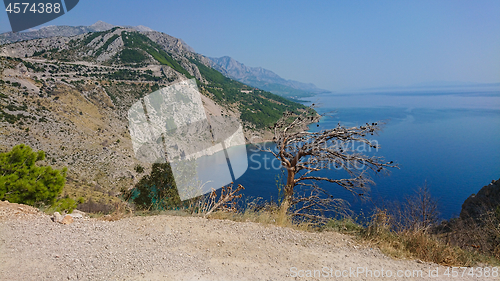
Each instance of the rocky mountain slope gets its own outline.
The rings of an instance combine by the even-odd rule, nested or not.
[[[0,150],[5,151],[20,143],[25,143],[37,150],[44,150],[47,155],[46,163],[58,167],[67,166],[69,170],[68,183],[64,192],[71,197],[82,196],[111,204],[121,189],[131,187],[142,175],[136,167],[141,164],[145,169],[144,173],[149,173],[150,166],[135,160],[128,128],[127,112],[131,105],[149,93],[182,80],[195,78],[208,116],[233,116],[241,119],[247,139],[256,136],[255,140],[267,138],[266,127],[277,120],[285,110],[300,110],[303,106],[286,99],[227,78],[210,67],[209,59],[192,51],[181,40],[156,31],[140,31],[130,28],[115,27],[108,30],[67,37],[61,36],[22,41],[0,46]]]
[[[251,86],[282,96],[289,98],[298,98],[312,96],[316,94],[330,92],[326,90],[318,88],[313,84],[284,79],[272,71],[259,67],[249,67],[227,56],[217,58],[209,58],[208,64],[212,67],[226,76]],[[99,21],[89,26],[51,26],[43,27],[37,30],[15,33],[9,32],[0,34],[0,45],[26,40],[54,37],[65,37],[78,35],[93,32],[97,32],[109,30],[118,26]],[[153,30],[148,27],[140,25],[134,27],[128,25],[123,27],[145,32]],[[181,39],[177,39],[187,51],[194,52],[194,50]]]
[[[478,220],[484,215],[489,212],[497,212],[500,216],[500,179],[498,180],[494,180],[488,185],[484,186],[479,190],[477,194],[473,194],[467,198],[463,204],[461,209],[460,218],[465,219],[471,218]]]
[[[317,88],[313,83],[304,83],[296,81],[284,79],[272,71],[259,67],[249,67],[227,56],[217,58],[210,58],[213,67],[222,73],[226,76],[244,83],[273,93],[282,96],[292,98],[298,98],[312,96],[316,94],[329,92],[329,91]]]

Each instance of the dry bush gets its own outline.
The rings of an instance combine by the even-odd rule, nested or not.
[[[404,229],[413,232],[427,232],[430,227],[439,222],[438,202],[431,195],[427,185],[425,184],[424,186],[417,189],[414,195],[406,198],[403,210],[401,225]]]
[[[204,217],[210,216],[213,212],[217,211],[230,212],[236,212],[237,199],[241,199],[242,195],[237,193],[245,188],[240,184],[237,188],[233,190],[233,182],[230,185],[222,187],[221,192],[219,197],[214,189],[208,195],[200,196],[191,200],[190,201],[186,209],[192,214],[202,215]]]
[[[490,211],[485,213],[479,218],[457,218],[443,223],[433,231],[444,241],[449,244],[457,246],[467,250],[476,252],[492,256],[500,260],[500,215],[495,212]]]
[[[448,266],[472,266],[480,262],[492,262],[486,257],[443,242],[423,229],[409,228],[405,230],[398,230],[393,224],[396,220],[390,216],[386,210],[377,210],[373,216],[371,223],[360,235],[363,240],[378,246],[383,252],[391,256],[399,258],[415,258],[424,261],[432,262]]]
[[[127,203],[122,201],[123,202],[114,202],[113,205],[113,210],[110,214],[100,217],[100,219],[108,221],[114,221],[122,219],[133,215],[132,209],[129,207]]]
[[[403,202],[396,202],[384,203],[384,211],[390,220],[391,230],[398,232],[428,232],[428,230],[439,222],[439,218],[438,203],[436,199],[432,197],[426,184],[425,185],[414,190],[414,194],[405,197]],[[375,213],[380,213],[382,209],[377,209]]]
[[[426,185],[416,190],[414,195],[407,197],[403,203],[394,203],[390,207],[382,209],[376,209],[364,231],[360,233],[363,239],[380,247],[382,251],[391,256],[402,258],[415,258],[444,265],[465,266],[472,266],[478,263],[499,263],[480,253],[491,255],[495,250],[499,251],[500,233],[500,226],[491,213],[480,225],[473,221],[455,220],[452,224],[441,225],[439,232],[436,226],[438,218],[437,202],[430,194]],[[489,251],[476,251],[478,247]],[[471,247],[463,247],[466,245],[474,245]]]
[[[102,202],[95,202],[91,197],[88,201],[83,203],[79,204],[77,209],[84,212],[89,213],[95,213],[108,214],[113,210],[113,206],[101,201]]]
[[[393,217],[390,216],[388,211],[384,209],[377,209],[372,216],[369,224],[366,229],[366,237],[376,237],[386,233],[390,232],[393,225]]]

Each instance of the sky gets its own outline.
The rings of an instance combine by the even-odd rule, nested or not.
[[[391,86],[400,87],[440,82],[463,83],[500,83],[500,1],[443,1],[390,1],[268,1],[194,1],[81,0],[79,4],[68,13],[44,25],[90,25],[100,20],[116,25],[143,25],[182,39],[197,52],[210,57],[230,56],[248,66],[259,66],[273,71],[284,78],[312,83],[331,92]],[[0,32],[11,31],[6,12],[0,14]]]

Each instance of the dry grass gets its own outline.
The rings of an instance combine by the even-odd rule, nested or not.
[[[90,216],[97,219],[107,221],[114,221],[122,219],[128,217],[134,216],[134,214],[132,210],[128,205],[127,203],[123,202],[115,202],[112,207],[112,211],[108,214],[102,213],[104,212],[91,213]]]
[[[352,235],[361,243],[365,243],[371,246],[378,247],[383,253],[394,258],[403,259],[417,259],[422,261],[431,262],[447,266],[473,266],[480,264],[500,265],[500,261],[494,257],[491,253],[480,252],[475,249],[469,249],[460,247],[456,244],[452,244],[449,240],[442,239],[442,235],[436,235],[432,228],[428,227],[415,227],[415,225],[421,225],[421,222],[411,221],[406,218],[398,217],[408,213],[384,209],[377,209],[373,215],[365,219],[366,226],[359,225],[354,219],[348,217],[339,220],[335,219],[331,220],[324,226],[323,230],[331,230],[346,234]],[[484,231],[470,228],[477,235],[483,235]],[[456,228],[454,233],[461,233]],[[402,225],[401,221],[409,223]],[[462,233],[468,233],[464,229]]]
[[[266,203],[265,205],[258,208],[251,204],[242,212],[227,212],[221,211],[213,213],[209,218],[220,219],[225,219],[240,222],[254,222],[266,225],[273,225],[283,227],[287,227],[300,230],[309,231],[314,230],[316,226],[307,222],[294,222],[289,214],[287,214],[287,206],[279,206],[274,203]]]
[[[373,216],[369,226],[358,232],[357,236],[361,239],[380,248],[385,254],[397,258],[410,258],[439,264],[447,266],[473,266],[479,264],[490,264],[499,265],[500,261],[491,256],[484,255],[476,252],[467,250],[440,240],[437,235],[433,235],[422,229],[413,229],[397,230],[391,223],[392,219],[385,210],[378,210]]]
[[[360,236],[366,241],[380,248],[386,254],[393,257],[406,259],[407,258],[418,259],[423,261],[432,262],[447,266],[472,266],[481,263],[489,263],[492,261],[484,256],[461,249],[457,247],[445,244],[428,234],[421,232],[412,232],[396,233],[388,231],[383,232],[371,233],[369,231]]]
[[[458,246],[464,249],[492,256],[499,260],[500,260],[500,213],[496,212],[486,212],[480,217],[475,219],[471,218],[459,218],[444,222],[433,230],[439,236],[441,240],[449,244]]]
[[[241,199],[241,195],[236,195],[237,192],[244,189],[241,185],[236,189],[232,190],[232,185],[223,188],[219,197],[214,191],[208,195],[197,198],[184,209],[184,212],[193,215],[206,217],[214,219],[223,219],[241,222],[254,222],[266,225],[273,225],[305,230],[310,230],[312,225],[306,222],[297,223],[292,220],[292,216],[288,213],[288,206],[285,202],[279,206],[274,202],[267,202],[263,204],[258,204],[258,200],[247,203],[244,208],[238,207],[238,199]]]
[[[61,196],[67,196],[76,200],[76,199],[80,197],[84,198],[84,203],[79,205],[78,209],[85,212],[94,213],[103,213],[108,214],[114,210],[114,206],[118,204],[123,203],[123,200],[115,195],[116,192],[112,192],[101,186],[97,185],[86,184],[68,177]],[[97,202],[100,206],[96,206]],[[84,207],[87,210],[83,210]]]

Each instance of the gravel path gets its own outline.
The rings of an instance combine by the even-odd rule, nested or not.
[[[315,233],[247,222],[243,223],[220,220],[210,220],[194,217],[160,216],[134,217],[112,222],[89,219],[81,219],[67,225],[52,222],[49,216],[40,213],[28,206],[0,202],[0,280],[335,280],[335,273],[349,275],[342,280],[448,280],[442,276],[447,268],[439,267],[440,278],[428,278],[429,268],[436,269],[437,265],[412,261],[399,261],[388,258],[375,249],[357,245],[349,236],[331,232]],[[386,275],[389,269],[394,277],[377,278],[355,273],[359,266],[371,270],[375,275],[383,269]],[[422,270],[423,277],[396,278],[397,270]],[[325,270],[329,274],[316,272],[316,277],[308,278],[296,275],[307,276],[307,270]],[[449,280],[471,280],[467,278],[451,278]]]

